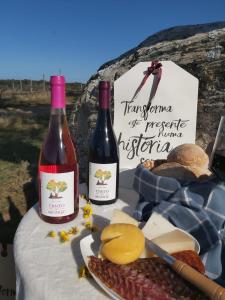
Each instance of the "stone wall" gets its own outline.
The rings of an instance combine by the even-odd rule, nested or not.
[[[214,140],[219,121],[221,115],[225,113],[225,22],[198,25],[176,27],[162,31],[148,38],[135,48],[129,51],[117,58],[101,66],[97,73],[90,78],[86,86],[78,104],[76,104],[71,121],[71,128],[76,141],[80,158],[81,176],[81,181],[86,178],[87,157],[90,132],[94,128],[97,115],[97,86],[100,79],[110,80],[112,84],[119,77],[139,62],[144,61],[149,61],[157,59],[162,60],[171,60],[173,61],[199,79],[199,94],[197,124],[197,138],[196,143],[206,148],[208,144]]]

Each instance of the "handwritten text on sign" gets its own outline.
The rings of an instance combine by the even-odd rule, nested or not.
[[[114,128],[117,136],[120,152],[120,162],[121,168],[134,167],[139,163],[141,159],[159,159],[166,158],[168,153],[176,146],[183,143],[192,143],[195,141],[197,102],[198,80],[172,62],[163,62],[163,74],[156,94],[148,110],[147,103],[153,79],[149,78],[136,99],[132,100],[132,94],[143,76],[145,70],[150,63],[144,63],[140,63],[133,68],[115,82],[114,93],[114,105],[115,109],[114,116]]]

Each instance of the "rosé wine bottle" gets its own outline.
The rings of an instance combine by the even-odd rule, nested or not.
[[[39,195],[39,213],[41,218],[48,223],[56,223],[54,224],[64,223],[73,220],[76,216],[79,210],[78,179],[78,166],[77,155],[70,134],[66,118],[65,107],[65,80],[63,76],[51,76],[51,111],[48,131],[40,153],[38,169]]]

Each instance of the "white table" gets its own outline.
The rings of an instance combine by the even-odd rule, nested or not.
[[[28,211],[22,220],[18,228],[14,241],[14,253],[16,269],[17,300],[65,300],[84,299],[101,300],[110,298],[97,285],[93,279],[79,279],[79,268],[84,265],[80,249],[80,240],[91,232],[83,227],[82,208],[77,218],[69,223],[57,225],[52,225],[44,222],[39,218],[36,205]],[[99,206],[93,205],[93,221],[99,228],[103,228],[109,221],[111,217],[113,209],[117,208],[131,214],[137,202],[138,196],[130,187],[132,179],[125,174],[124,181],[125,185],[120,186],[119,193],[119,198],[115,204],[103,206]],[[62,244],[57,237],[53,238],[46,237],[49,231],[53,230],[57,231],[69,229],[76,224],[82,231],[68,242]],[[80,201],[80,209],[84,206],[86,202],[83,200]],[[81,194],[84,188],[83,184],[80,188]]]

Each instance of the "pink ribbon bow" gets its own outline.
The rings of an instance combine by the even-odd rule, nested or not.
[[[158,86],[159,83],[161,79],[162,71],[162,64],[157,60],[151,62],[151,66],[149,67],[148,68],[146,72],[145,70],[145,75],[140,84],[135,92],[134,96],[132,98],[132,102],[135,98],[136,99],[142,88],[146,82],[149,76],[152,74],[154,75],[153,85],[152,86],[149,98],[146,109],[148,110],[150,108],[152,100],[154,97],[156,93]]]

